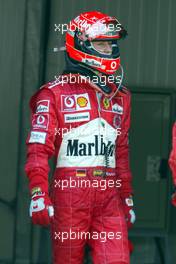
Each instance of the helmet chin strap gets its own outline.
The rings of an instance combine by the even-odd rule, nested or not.
[[[124,71],[122,65],[120,65],[121,72],[121,76],[120,81],[117,88],[115,92],[110,98],[109,100],[113,100],[111,99],[115,96],[122,86],[122,82],[124,77]]]
[[[97,80],[98,82],[96,83],[98,87],[99,87],[101,91],[110,96],[111,92],[112,92],[111,88],[103,83],[101,83],[101,78],[99,71],[97,71],[89,67],[86,66],[88,65],[80,64],[79,63],[74,61],[73,59],[69,58],[68,54],[66,53],[65,52],[66,64],[66,71],[65,69],[63,73],[67,73],[69,72],[82,74],[84,76],[89,76],[91,80],[95,77],[93,76],[97,76]]]

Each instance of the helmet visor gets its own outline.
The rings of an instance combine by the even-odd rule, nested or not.
[[[106,55],[112,55],[113,47],[112,40],[108,40],[104,41],[100,40],[95,40],[97,41],[91,41],[91,45],[94,50],[101,54]]]
[[[123,30],[121,25],[117,22],[110,22],[105,24],[105,23],[98,22],[94,24],[93,24],[87,28],[85,33],[89,40],[98,39],[106,40],[111,39],[120,39],[121,37],[121,31]]]

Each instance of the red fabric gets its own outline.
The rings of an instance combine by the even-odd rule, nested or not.
[[[172,172],[173,182],[174,186],[176,186],[176,123],[174,123],[172,131],[172,149],[170,153],[169,160],[169,165]]]
[[[172,149],[170,153],[169,160],[169,164],[172,174],[173,184],[175,188],[176,186],[176,122],[175,122],[172,129]],[[176,192],[172,194],[171,201],[172,205],[176,207]]]
[[[82,264],[84,256],[84,247],[87,242],[91,248],[93,263],[99,264],[104,263],[105,259],[109,263],[117,263],[123,260],[125,264],[129,263],[129,255],[127,227],[123,212],[123,208],[121,202],[120,197],[117,197],[116,189],[108,188],[105,190],[100,190],[100,188],[92,188],[86,187],[61,190],[61,187],[57,186],[53,183],[51,191],[51,200],[56,204],[55,211],[54,223],[52,227],[53,255],[53,262],[58,264],[73,263]],[[72,241],[69,236],[63,241],[57,237],[58,233],[69,234],[70,230],[78,235]],[[61,169],[60,172],[56,180],[57,181],[68,178],[74,179],[71,172],[64,173]],[[90,172],[83,180],[92,180],[95,178]],[[79,239],[78,236],[84,233],[89,233],[90,237],[89,236]],[[108,234],[112,234],[110,233],[117,234],[113,239],[108,239]],[[100,237],[96,238],[91,235],[102,234],[102,240]],[[121,235],[118,240],[118,233],[122,234]],[[107,237],[106,242],[104,238],[105,234]],[[100,182],[101,178],[99,176],[98,181]],[[114,177],[110,177],[111,181]],[[77,178],[77,182],[81,180]]]
[[[128,242],[129,250],[130,254],[132,254],[134,250],[134,245],[133,244],[129,239]]]
[[[117,149],[116,153],[117,167],[117,174],[118,176],[121,180],[122,185],[120,189],[122,199],[130,196],[133,192],[131,181],[132,181],[132,177],[129,160],[129,135],[128,135],[130,127],[131,119],[130,121],[131,103],[131,97],[128,95],[128,98],[126,106],[124,110],[126,113],[124,121],[122,124],[121,130],[121,134],[117,140],[117,146],[116,144]],[[127,94],[129,93],[126,89]]]
[[[175,208],[176,206],[176,192],[172,195],[171,200],[172,204]]]
[[[48,193],[48,174],[50,169],[48,163],[48,159],[54,154],[55,148],[54,144],[55,134],[55,129],[57,126],[57,118],[55,110],[55,103],[54,98],[52,92],[48,89],[42,89],[37,92],[30,100],[31,114],[31,123],[35,114],[36,115],[37,102],[41,101],[45,102],[49,101],[49,114],[48,112],[50,118],[47,130],[45,129],[37,129],[33,130],[33,126],[31,131],[39,132],[40,131],[43,133],[47,133],[46,140],[45,144],[35,143],[29,143],[30,132],[26,141],[27,145],[27,161],[25,166],[25,170],[29,180],[29,187],[30,191],[35,187],[40,187],[42,191]]]
[[[74,83],[68,82],[64,84],[57,81],[46,85],[32,97],[30,105],[32,110],[31,123],[32,121],[31,129],[27,141],[27,159],[25,168],[29,181],[29,188],[40,187],[43,191],[48,192],[48,173],[49,171],[48,160],[51,156],[55,156],[56,160],[56,166],[52,181],[52,187],[50,192],[55,214],[52,224],[53,255],[55,264],[70,263],[82,263],[83,249],[86,241],[82,239],[73,240],[68,239],[62,243],[55,239],[55,232],[63,232],[69,229],[87,231],[121,232],[123,239],[112,239],[105,243],[99,240],[101,239],[89,241],[92,248],[94,263],[103,263],[103,259],[107,258],[110,263],[124,262],[125,264],[129,264],[129,254],[127,229],[120,195],[128,195],[132,193],[131,180],[131,174],[129,165],[128,144],[128,132],[130,124],[130,95],[127,89],[118,92],[109,104],[105,102],[107,96],[100,94],[99,89],[94,85],[87,83]],[[75,180],[81,179],[96,179],[98,182],[103,179],[106,183],[110,178],[114,182],[121,180],[121,187],[110,187],[103,191],[100,187],[73,188],[69,187],[63,189],[55,187],[58,180],[67,181],[71,178]],[[114,134],[119,126],[121,129],[121,135],[116,138]],[[107,133],[101,136],[100,126],[107,128]],[[103,178],[96,175],[102,171],[107,177]],[[79,129],[85,127],[83,137]],[[116,91],[116,86],[112,84],[112,91]],[[89,119],[78,121],[77,118]],[[109,150],[107,153],[105,159],[105,151]],[[70,122],[75,117],[76,121]]]

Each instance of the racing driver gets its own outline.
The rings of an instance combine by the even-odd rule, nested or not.
[[[31,196],[30,215],[34,224],[46,226],[51,224],[51,230],[53,257],[53,264],[81,264],[84,260],[84,249],[86,244],[90,245],[93,263],[98,264],[130,264],[129,256],[127,227],[131,226],[135,219],[132,196],[133,192],[131,184],[132,177],[129,162],[128,132],[130,125],[130,92],[122,85],[123,69],[120,64],[120,59],[118,42],[128,34],[115,17],[95,11],[81,14],[70,22],[67,30],[65,48],[66,67],[64,71],[55,81],[45,84],[31,97],[30,104],[32,115],[32,127],[27,139],[27,159],[25,168],[29,181],[29,187]],[[48,161],[53,155],[55,159],[55,169],[50,187],[48,183],[49,166]],[[116,72],[121,71],[120,78]]]

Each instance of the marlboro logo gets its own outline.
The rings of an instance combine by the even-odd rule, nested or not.
[[[78,139],[68,140],[67,147],[67,156],[94,156],[105,155],[111,157],[115,154],[114,153],[115,145],[109,140],[106,144],[103,140],[103,135],[99,136],[98,135],[94,135],[94,141],[92,142],[83,142]]]

